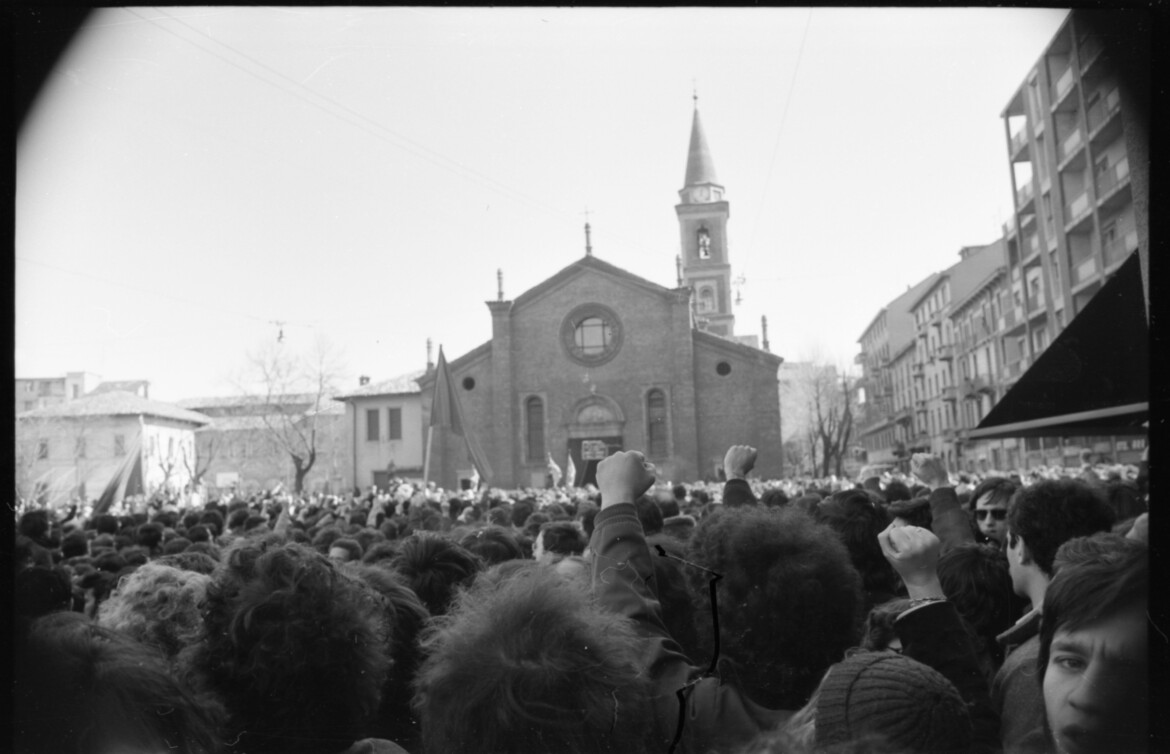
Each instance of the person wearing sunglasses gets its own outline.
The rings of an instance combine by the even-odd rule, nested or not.
[[[977,540],[981,543],[991,543],[1002,548],[1007,533],[1006,518],[1011,498],[1018,488],[1011,480],[1003,477],[990,477],[981,482],[971,493],[971,509],[978,532]]]

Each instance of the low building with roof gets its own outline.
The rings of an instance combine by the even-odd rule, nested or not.
[[[234,491],[247,496],[280,486],[285,490],[294,491],[296,472],[289,448],[307,458],[309,445],[315,449],[313,463],[303,481],[303,491],[338,494],[349,491],[353,484],[349,423],[344,408],[326,396],[318,397],[314,392],[266,396],[246,395],[201,397],[179,400],[179,405],[207,415],[211,421],[196,433],[198,457],[195,473],[212,499]]]
[[[364,488],[371,484],[385,490],[391,476],[422,476],[425,448],[425,429],[423,425],[422,394],[419,382],[427,370],[417,370],[389,379],[372,383],[365,376],[356,390],[334,394],[334,400],[343,403],[352,432],[352,476],[357,486]]]
[[[126,391],[105,391],[18,414],[16,424],[16,493],[25,499],[37,499],[51,506],[64,505],[75,499],[91,500],[97,498],[130,453],[141,452],[143,480],[147,494],[161,490],[179,491],[190,482],[195,455],[195,432],[212,421],[207,415],[172,404],[156,401]]]

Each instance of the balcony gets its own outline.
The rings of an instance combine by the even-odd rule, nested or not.
[[[1006,221],[1002,225],[1003,235],[1006,239],[1016,234],[1016,225],[1014,219]]]
[[[920,378],[924,377],[924,363],[920,362],[915,362],[911,364],[911,369],[912,375],[916,378]]]
[[[1105,259],[1105,267],[1109,268],[1125,260],[1134,251],[1138,248],[1138,239],[1136,230],[1130,230],[1124,234],[1102,243]]]
[[[1010,148],[1013,161],[1025,161],[1029,158],[1027,154],[1021,154],[1022,151],[1027,149],[1028,145],[1028,137],[1026,128],[1023,127],[1010,137]]]
[[[1098,270],[1097,258],[1091,255],[1082,261],[1073,265],[1070,272],[1070,286],[1073,287],[1091,280],[1097,276]]]
[[[1001,329],[1005,333],[1011,332],[1024,325],[1023,311],[1019,308],[1014,308],[1006,310],[1003,318],[1004,324]]]
[[[1016,193],[1017,206],[1021,212],[1026,207],[1031,204],[1034,198],[1034,190],[1032,184],[1029,182],[1021,186]]]
[[[1129,182],[1129,173],[1128,158],[1126,157],[1105,171],[1098,174],[1096,178],[1097,195],[1100,202],[1104,202],[1122,186]]]
[[[1115,88],[1092,104],[1086,111],[1088,131],[1093,135],[1115,115],[1120,111],[1120,98],[1119,91]]]
[[[1081,129],[1078,127],[1066,138],[1060,143],[1058,151],[1058,163],[1063,163],[1079,149],[1084,145],[1084,139]]]
[[[1089,69],[1094,63],[1104,48],[1103,44],[1097,36],[1091,34],[1086,36],[1078,41],[1078,54],[1082,73]]]
[[[953,385],[949,385],[941,388],[940,392],[942,400],[950,402],[956,402],[958,399],[958,389]]]
[[[1038,234],[1034,233],[1029,237],[1026,246],[1026,254],[1023,261],[1025,265],[1040,253],[1040,243]]]
[[[954,357],[954,346],[951,344],[944,344],[937,346],[934,352],[934,356],[938,359],[946,361],[951,361]]]
[[[979,376],[963,379],[962,393],[963,397],[969,399],[978,399],[981,393],[994,393],[994,388],[987,377]]]
[[[1054,104],[1054,109],[1061,105],[1062,101],[1072,90],[1075,80],[1072,68],[1070,66],[1066,71],[1057,78],[1055,86],[1052,92],[1052,101]]]
[[[1066,232],[1073,226],[1088,215],[1090,208],[1089,196],[1087,191],[1083,191],[1064,206],[1064,216]]]
[[[918,412],[926,412],[927,408],[927,403],[926,398],[920,397],[915,399],[915,410]]]
[[[912,423],[913,419],[913,411],[907,406],[896,411],[894,415],[894,419],[898,424],[908,425]]]
[[[959,439],[957,430],[953,428],[948,428],[943,430],[942,437],[945,442],[954,442]]]
[[[1017,361],[1006,365],[1005,371],[1008,376],[1014,380],[1019,378],[1023,373],[1027,371],[1029,364],[1029,360],[1026,356],[1021,358]]]

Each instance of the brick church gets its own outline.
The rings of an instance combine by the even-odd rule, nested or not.
[[[621,449],[638,449],[657,465],[660,479],[681,482],[715,478],[728,446],[745,442],[761,449],[756,473],[765,478],[781,475],[781,430],[777,374],[782,358],[767,351],[756,347],[756,336],[736,336],[732,304],[732,273],[727,244],[729,205],[716,175],[697,109],[694,113],[685,180],[676,209],[680,226],[679,287],[671,288],[649,281],[593,256],[587,240],[586,255],[512,300],[487,301],[492,321],[492,339],[448,363],[467,429],[487,455],[493,487],[546,487],[549,454],[565,470],[571,455],[578,486],[594,482],[597,458]],[[449,489],[472,476],[472,464],[464,441],[447,430],[435,430],[430,477]],[[423,398],[423,425],[428,426],[434,370],[418,380]]]

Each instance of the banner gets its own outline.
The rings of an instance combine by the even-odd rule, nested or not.
[[[93,508],[93,514],[104,513],[112,506],[124,500],[127,496],[145,494],[142,457],[144,426],[141,416],[139,433],[127,451],[125,459],[121,462]]]
[[[553,479],[553,486],[559,486],[562,478],[562,470],[555,462],[550,451],[548,454],[548,471]]]
[[[443,350],[440,346],[436,375],[431,406],[431,419],[428,433],[427,456],[424,466],[424,478],[429,472],[431,449],[430,435],[435,427],[447,428],[464,438],[475,468],[481,479],[490,482],[493,473],[486,456],[472,435],[465,429],[458,397],[453,384]]]

